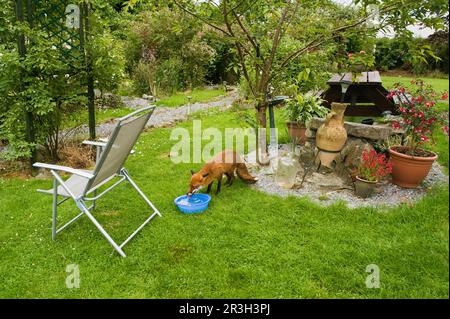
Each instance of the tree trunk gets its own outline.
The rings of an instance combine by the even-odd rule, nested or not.
[[[266,115],[267,103],[263,102],[257,104],[257,114],[256,114],[258,126],[257,137],[258,140],[256,154],[256,158],[257,162],[261,165],[268,165],[270,161],[269,160],[267,149],[267,135],[266,130],[267,122]]]

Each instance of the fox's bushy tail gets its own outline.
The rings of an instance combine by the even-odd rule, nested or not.
[[[249,184],[252,184],[257,182],[257,178],[254,177],[249,173],[247,168],[245,164],[243,163],[238,163],[237,166],[236,172],[240,179]]]

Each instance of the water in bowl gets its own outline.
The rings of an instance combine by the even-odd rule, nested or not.
[[[188,206],[199,204],[203,202],[201,198],[196,196],[190,196],[192,197],[187,197],[182,199],[178,201],[178,204]]]

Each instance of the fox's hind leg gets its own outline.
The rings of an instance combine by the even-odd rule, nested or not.
[[[225,185],[231,186],[234,180],[235,176],[233,172],[229,173],[225,173],[227,177],[227,181],[226,181]]]

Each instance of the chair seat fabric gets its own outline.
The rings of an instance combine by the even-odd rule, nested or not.
[[[65,183],[70,190],[75,196],[75,197],[79,197],[82,195],[89,180],[88,178],[82,177],[74,174],[69,177],[65,182]],[[65,197],[70,197],[70,196],[66,191],[60,184],[57,189],[58,196],[59,195]],[[53,189],[49,189],[42,192],[53,194]],[[91,170],[80,170],[91,174],[94,172]]]

